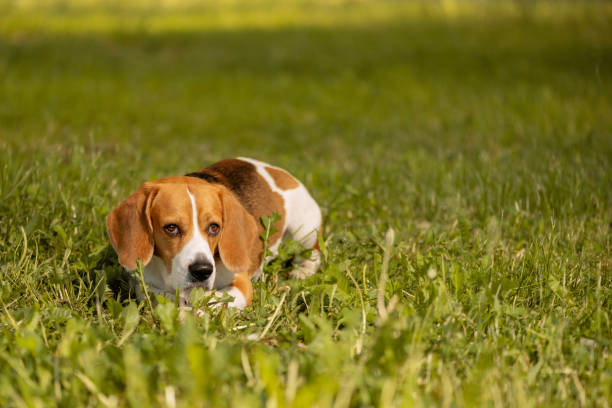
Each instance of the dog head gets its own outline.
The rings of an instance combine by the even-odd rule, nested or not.
[[[167,289],[183,289],[200,286],[212,289],[216,274],[215,257],[217,253],[226,268],[235,273],[241,273],[251,269],[253,260],[250,253],[258,237],[256,221],[244,208],[233,194],[223,186],[206,182],[192,177],[172,177],[145,183],[110,213],[106,221],[111,242],[118,255],[119,263],[128,270],[136,270],[138,258],[146,266],[154,256],[159,257],[165,266],[166,274],[163,278]]]

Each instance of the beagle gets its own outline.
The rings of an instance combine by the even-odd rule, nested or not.
[[[296,239],[307,249],[312,248],[310,258],[300,260],[291,274],[295,277],[306,278],[316,271],[320,263],[320,254],[317,235],[321,225],[320,209],[303,184],[284,170],[247,157],[224,160],[182,177],[170,177],[144,183],[138,190],[129,196],[109,214],[106,221],[111,243],[118,255],[118,262],[129,271],[136,269],[138,258],[144,266],[143,276],[148,288],[154,293],[172,296],[178,288],[182,302],[186,303],[192,288],[203,287],[211,291],[218,290],[227,292],[234,299],[228,305],[241,309],[251,304],[253,295],[252,281],[260,277],[267,259],[263,257],[264,243],[260,237],[264,229],[261,218],[276,212],[281,216],[275,224],[276,232],[269,237],[268,246],[274,258],[282,240],[286,238]]]

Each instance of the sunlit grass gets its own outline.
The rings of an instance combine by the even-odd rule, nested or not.
[[[153,1],[85,1],[81,0],[17,1],[1,0],[0,5],[4,11],[0,18],[0,32],[7,34],[17,34],[32,31],[58,33],[68,33],[128,31],[163,32],[187,32],[195,30],[235,30],[251,28],[270,30],[293,26],[330,27],[336,25],[363,26],[394,21],[406,21],[424,19],[433,20],[473,19],[477,22],[486,19],[495,19],[500,15],[505,19],[528,18],[561,21],[589,18],[609,22],[612,11],[612,6],[607,2],[588,2],[579,7],[568,1],[517,2],[513,1],[487,2],[447,0],[431,2],[419,1],[300,1],[204,1],[172,0],[159,2]]]

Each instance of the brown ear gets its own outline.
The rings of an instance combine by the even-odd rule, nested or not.
[[[219,252],[221,259],[227,268],[236,273],[248,272],[257,257],[255,253],[258,236],[256,223],[252,215],[249,214],[232,193],[224,189],[221,195],[223,206],[223,221],[224,225],[219,243]]]
[[[128,270],[133,270],[137,268],[137,259],[140,259],[145,266],[152,258],[154,248],[152,234],[153,230],[150,215],[150,209],[155,190],[149,183],[144,183],[140,189],[129,196],[117,207],[110,213],[106,220],[107,227],[111,242],[118,255],[119,263]]]

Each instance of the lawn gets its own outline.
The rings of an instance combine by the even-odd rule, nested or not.
[[[0,0],[0,405],[4,406],[333,407],[363,406],[610,407],[612,399],[612,4],[598,2],[354,1],[163,1],[153,1],[50,0],[39,2]],[[172,301],[136,302],[107,238],[104,220],[109,211],[146,180],[194,171],[222,158],[247,155],[286,168],[304,182],[323,209],[323,267],[306,281],[288,279],[286,263],[295,247],[283,248],[281,259],[267,266],[265,281],[255,284],[254,305],[244,310],[206,309],[203,317],[180,313]]]

